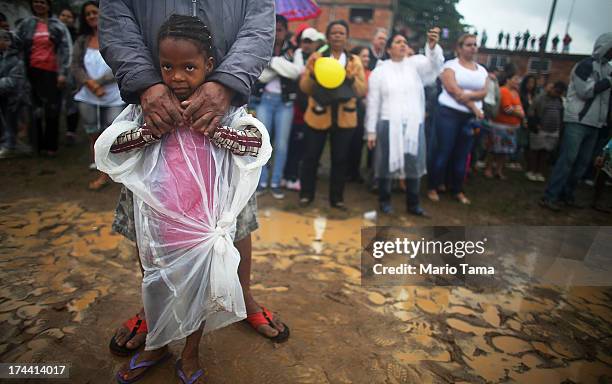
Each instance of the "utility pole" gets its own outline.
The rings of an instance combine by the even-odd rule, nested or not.
[[[572,0],[572,4],[570,10],[569,17],[568,15],[568,20],[566,25],[565,34],[567,35],[569,32],[570,25],[573,14],[575,4],[575,0]]]
[[[540,50],[539,60],[537,74],[538,78],[541,76],[544,59],[548,41],[550,37],[550,32],[554,16],[557,3],[557,0],[553,0],[548,21],[548,23],[544,42],[541,47]]]

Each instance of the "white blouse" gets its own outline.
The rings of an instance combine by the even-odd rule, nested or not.
[[[474,91],[478,91],[484,88],[488,77],[488,74],[485,68],[478,64],[476,70],[473,70],[466,68],[460,64],[458,59],[453,59],[445,63],[443,69],[444,70],[448,69],[453,70],[458,87],[467,92]],[[471,112],[465,105],[458,103],[444,88],[438,100],[441,105],[464,112]],[[478,108],[482,110],[482,101],[476,101],[475,103]]]
[[[375,134],[378,121],[383,120],[389,120],[390,138],[390,172],[403,168],[403,161],[405,152],[415,156],[418,150],[419,126],[424,122],[425,114],[425,99],[424,86],[433,84],[440,73],[444,62],[443,51],[437,44],[433,50],[426,46],[425,55],[415,55],[398,62],[387,60],[375,68],[370,75],[368,85],[367,108],[365,124],[369,137]]]

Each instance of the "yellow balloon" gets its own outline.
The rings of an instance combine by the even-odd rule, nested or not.
[[[330,57],[321,57],[316,60],[314,66],[314,74],[318,83],[325,88],[332,89],[339,87],[344,82],[346,75],[346,71],[339,61]]]

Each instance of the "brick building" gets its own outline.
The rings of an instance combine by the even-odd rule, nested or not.
[[[366,44],[370,42],[377,28],[383,28],[390,29],[393,23],[393,17],[396,0],[380,0],[376,1],[358,0],[320,0],[316,2],[321,7],[321,14],[315,19],[306,22],[319,31],[324,32],[328,23],[334,20],[343,19],[349,23],[351,44]],[[290,30],[295,29],[301,22],[292,22],[289,26]]]
[[[531,51],[517,51],[498,49],[480,48],[478,57],[478,61],[491,69],[496,68],[502,68],[506,63],[511,62],[516,66],[520,74],[536,74],[540,65],[540,56],[539,52]],[[588,56],[584,55],[553,53],[545,53],[542,63],[542,74],[551,82],[559,80],[568,82],[572,69],[574,65]]]

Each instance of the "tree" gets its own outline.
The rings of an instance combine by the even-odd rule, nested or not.
[[[420,45],[425,43],[426,35],[427,30],[435,26],[448,30],[448,37],[441,40],[441,44],[448,48],[452,47],[457,38],[465,31],[466,25],[462,23],[463,17],[457,10],[456,6],[459,0],[398,0],[398,11],[396,15],[395,24],[397,30],[404,30],[412,42],[417,43]]]

